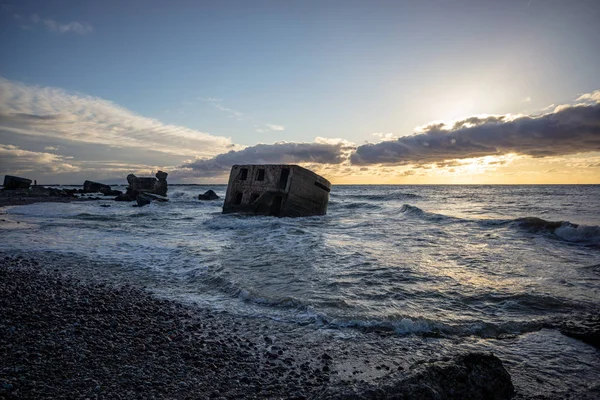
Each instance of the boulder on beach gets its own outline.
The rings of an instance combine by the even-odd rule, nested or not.
[[[432,399],[439,400],[480,399],[501,400],[513,398],[515,391],[510,376],[499,358],[490,353],[467,353],[443,360],[431,361],[413,366],[407,374],[397,373],[391,374],[388,379],[391,383],[385,383],[377,386],[357,387],[350,391],[332,394],[331,398],[340,399]]]
[[[13,176],[5,175],[3,185],[5,190],[24,189],[28,189],[30,186],[32,181],[30,179]]]
[[[101,192],[101,190],[111,190],[111,187],[108,185],[100,183],[87,180],[86,180],[83,185],[83,192],[86,193],[94,193]]]
[[[213,190],[208,190],[203,194],[199,194],[198,197],[199,200],[216,200],[220,198]]]

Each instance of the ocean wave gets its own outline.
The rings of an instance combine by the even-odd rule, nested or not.
[[[269,216],[255,217],[257,216],[238,214],[228,214],[214,213],[214,217],[208,219],[203,222],[203,225],[210,229],[217,230],[226,230],[249,229],[266,228],[270,230],[280,228],[285,223],[285,219]]]
[[[491,308],[497,310],[522,312],[525,311],[535,311],[536,313],[550,311],[556,312],[561,311],[567,312],[570,310],[583,307],[583,304],[571,301],[565,298],[542,294],[528,293],[513,293],[499,294],[485,293],[483,294],[463,297],[463,301],[479,308]]]
[[[545,328],[556,328],[560,326],[563,320],[558,318],[549,319],[517,320],[501,323],[496,323],[479,320],[468,321],[456,323],[437,321],[423,317],[409,316],[399,316],[382,319],[356,319],[330,318],[324,314],[311,313],[309,317],[313,323],[329,329],[344,329],[349,328],[364,332],[388,333],[402,336],[415,335],[430,337],[462,337],[475,336],[483,338],[498,338],[538,331]]]
[[[526,230],[536,232],[549,233],[562,240],[567,242],[580,243],[600,246],[600,226],[590,225],[581,225],[565,221],[550,221],[535,217],[525,217],[510,221],[510,223]]]
[[[592,225],[582,225],[573,223],[569,221],[557,221],[547,220],[537,217],[524,217],[513,219],[467,219],[429,212],[411,204],[404,204],[400,209],[401,213],[407,216],[411,216],[436,221],[446,221],[460,223],[477,223],[486,227],[492,228],[502,226],[511,226],[531,232],[543,234],[549,234],[558,239],[567,242],[583,244],[595,246],[600,246],[600,226]]]
[[[370,201],[401,200],[418,198],[422,198],[422,196],[417,194],[410,193],[396,192],[398,193],[380,194],[349,194],[342,196],[345,198],[355,199],[362,200]]]
[[[408,204],[403,204],[399,211],[404,215],[409,216],[421,218],[437,222],[443,221],[460,222],[464,222],[468,220],[446,215],[430,212],[424,210],[416,206]]]
[[[73,218],[75,219],[91,221],[112,221],[118,218],[118,216],[114,215],[95,214],[85,213],[78,213],[80,214],[76,214]]]
[[[364,202],[330,202],[329,204],[331,209],[339,208],[342,209],[351,209],[349,210],[358,209],[378,209],[382,207],[380,205]]]

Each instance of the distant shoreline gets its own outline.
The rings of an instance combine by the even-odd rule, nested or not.
[[[437,184],[433,183],[422,183],[424,184],[410,183],[384,184],[366,183],[340,184],[334,184],[331,186],[417,186],[415,187],[424,186],[506,186],[600,186],[600,183],[544,183],[540,184],[536,183],[504,183],[500,184],[484,183],[469,183],[465,184],[461,183],[441,183]],[[227,183],[169,183],[168,186],[219,186],[227,186]],[[56,187],[54,186],[71,187],[83,187],[82,184],[41,184],[37,186]],[[127,186],[127,183],[109,183],[106,185],[113,186]],[[0,184],[0,191],[3,188]]]

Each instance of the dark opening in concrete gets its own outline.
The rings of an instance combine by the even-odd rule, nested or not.
[[[280,189],[285,190],[287,183],[290,171],[290,169],[289,168],[285,168],[281,170],[281,174],[280,178],[279,187]]]
[[[264,181],[265,175],[265,170],[263,169],[258,169],[256,180],[259,181]]]
[[[328,192],[328,193],[330,192],[330,188],[327,187],[319,182],[316,182],[315,180],[314,185],[316,186]]]
[[[241,192],[237,192],[234,199],[234,204],[236,205],[240,205],[242,202],[243,193]]]
[[[271,207],[271,212],[270,214],[274,216],[279,216],[281,210],[282,196],[275,196],[273,199],[273,201]]]
[[[246,168],[242,168],[241,171],[240,180],[244,181],[247,180],[248,173],[248,169]]]
[[[251,196],[250,202],[251,204],[260,197],[260,194],[256,193],[253,193]]]

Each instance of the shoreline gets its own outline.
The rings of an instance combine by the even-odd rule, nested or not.
[[[0,398],[59,398],[63,397],[120,398],[392,398],[406,386],[427,387],[429,372],[418,374],[419,368],[440,369],[446,364],[460,370],[460,355],[475,351],[491,351],[501,358],[517,390],[516,399],[561,399],[571,392],[583,400],[600,396],[600,386],[583,381],[576,387],[547,382],[552,373],[533,360],[522,369],[509,350],[538,340],[555,340],[578,349],[582,345],[560,335],[566,335],[598,348],[598,318],[576,318],[564,326],[553,325],[502,337],[462,336],[430,336],[425,333],[395,335],[393,331],[369,330],[356,331],[238,315],[203,307],[162,291],[149,280],[133,278],[119,260],[106,262],[89,257],[30,249],[18,250],[8,240],[8,247],[0,251],[0,316],[13,315],[12,325],[0,319],[0,360],[9,360],[0,364]],[[0,198],[0,230],[28,228],[27,219],[4,220],[11,213],[2,208],[44,202],[73,202],[97,200],[93,198],[53,198],[36,196],[23,198],[28,202],[3,205]],[[49,310],[47,318],[38,316],[38,309]],[[460,385],[451,382],[446,388],[449,393]],[[61,376],[55,375],[54,368],[69,371]],[[466,398],[441,395],[441,399]],[[96,386],[87,386],[90,380],[98,382]]]
[[[422,360],[412,365],[385,363],[376,359],[359,360],[353,353],[355,349],[326,340],[314,341],[303,332],[291,332],[286,323],[238,317],[157,298],[142,288],[126,284],[116,286],[100,282],[87,281],[62,274],[59,264],[49,265],[25,256],[13,256],[0,253],[0,355],[3,364],[0,370],[0,398],[70,398],[74,397],[147,398],[388,398],[404,391],[408,399],[427,393],[431,386],[440,385],[441,398],[457,398],[493,390],[495,399],[504,399],[514,390],[508,374],[497,357],[482,354]],[[472,369],[488,375],[485,386],[465,387],[464,381],[471,379]],[[344,376],[341,367],[349,369],[349,376]],[[469,362],[476,362],[477,368],[471,368]],[[447,371],[440,378],[439,371]],[[369,378],[369,372],[378,373]]]
[[[76,198],[54,197],[30,197],[26,196],[20,197],[14,196],[16,197],[0,197],[0,208],[12,206],[28,205],[31,204],[43,202],[51,202],[68,203],[78,201],[90,201]]]

